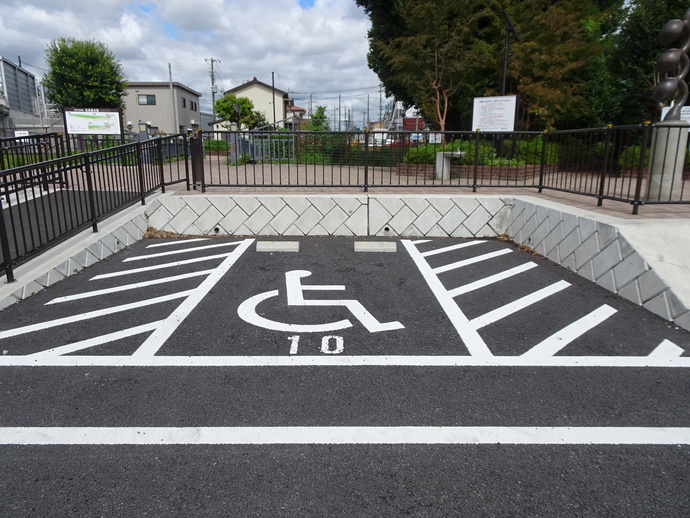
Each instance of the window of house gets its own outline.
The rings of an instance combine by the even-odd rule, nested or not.
[[[197,110],[197,103],[193,101],[190,101],[190,108],[191,110],[196,112]]]
[[[183,96],[181,99],[182,107],[185,108],[186,108],[186,100]]]
[[[154,95],[140,94],[138,96],[138,104],[141,105],[156,105],[156,96]]]

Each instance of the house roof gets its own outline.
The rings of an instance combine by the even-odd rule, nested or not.
[[[306,113],[306,109],[299,107],[295,105],[292,105],[287,107],[288,110],[294,112],[299,112]]]
[[[244,89],[252,85],[259,85],[264,87],[270,90],[274,90],[274,87],[263,82],[254,77],[251,81],[249,81],[231,89],[224,92],[226,95],[229,94],[235,93]],[[285,97],[288,96],[287,92],[281,90],[277,88],[275,88],[275,92]]]
[[[128,88],[135,88],[139,87],[144,88],[161,88],[159,87],[170,88],[170,82],[128,82]],[[182,89],[199,97],[203,96],[202,94],[178,82],[172,82],[173,86]]]

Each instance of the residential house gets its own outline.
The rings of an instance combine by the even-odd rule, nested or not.
[[[255,111],[263,112],[268,122],[278,128],[294,129],[298,129],[299,122],[294,120],[295,117],[302,118],[307,111],[295,106],[288,93],[258,80],[255,76],[252,80],[225,92],[225,95],[233,94],[238,97],[247,97],[253,102]]]
[[[199,107],[200,93],[178,82],[171,83],[167,82],[130,82],[127,87],[125,99],[126,106],[123,117],[127,128],[135,132],[146,129],[151,135],[184,133],[189,130],[196,130],[201,128],[201,115]]]

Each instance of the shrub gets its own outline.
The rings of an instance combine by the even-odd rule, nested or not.
[[[244,165],[252,163],[252,161],[251,156],[247,153],[242,153],[238,159],[237,164],[238,165]]]
[[[229,149],[229,143],[222,140],[208,140],[204,142],[204,148],[206,152],[227,152]]]
[[[621,170],[630,170],[638,167],[642,150],[642,146],[638,145],[631,145],[624,149],[619,156],[618,161],[618,165]],[[649,154],[647,151],[645,154],[644,167],[648,165]]]

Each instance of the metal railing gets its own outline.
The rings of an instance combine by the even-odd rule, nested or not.
[[[60,133],[49,133],[48,134],[34,135],[20,137],[0,138],[0,170],[4,170],[23,166],[65,156],[64,139]]]
[[[187,163],[188,155],[187,139],[183,135],[148,140],[50,160],[14,168],[0,172],[0,243],[2,250],[0,272],[4,272],[10,282],[14,279],[13,267],[89,226],[96,232],[102,219],[138,201],[144,204],[147,195],[159,188],[165,191],[165,186],[184,181],[189,186]]]
[[[566,131],[492,133],[488,132],[319,132],[301,131],[199,132],[190,138],[180,135],[118,145],[106,139],[83,139],[84,153],[52,157],[56,153],[65,153],[65,142],[52,135],[2,140],[3,160],[31,162],[0,171],[0,244],[4,256],[0,268],[11,280],[13,266],[90,225],[97,231],[98,220],[136,201],[144,202],[147,195],[157,188],[185,181],[188,191],[192,182],[203,191],[209,186],[252,187],[350,187],[365,190],[382,187],[431,188],[467,188],[474,192],[484,187],[548,189],[595,197],[599,206],[606,200],[630,203],[636,215],[641,205],[689,203],[690,159],[687,150],[687,129],[673,129],[662,123]]]
[[[650,159],[655,134],[664,128],[664,123],[549,132],[452,132],[436,133],[404,132],[338,132],[280,131],[204,132],[196,135],[196,152],[192,158],[195,168],[195,181],[203,189],[213,186],[234,187],[355,187],[365,190],[378,187],[466,187],[474,192],[481,187],[518,187],[555,190],[595,197],[600,206],[604,199],[630,203],[636,215],[641,205],[656,203],[690,203],[686,188],[689,160],[685,160],[680,167],[671,167],[671,156],[658,157],[656,177],[664,177],[660,182],[674,185],[672,189],[652,191]],[[682,138],[679,133],[669,138],[667,148],[674,148],[673,140]]]

